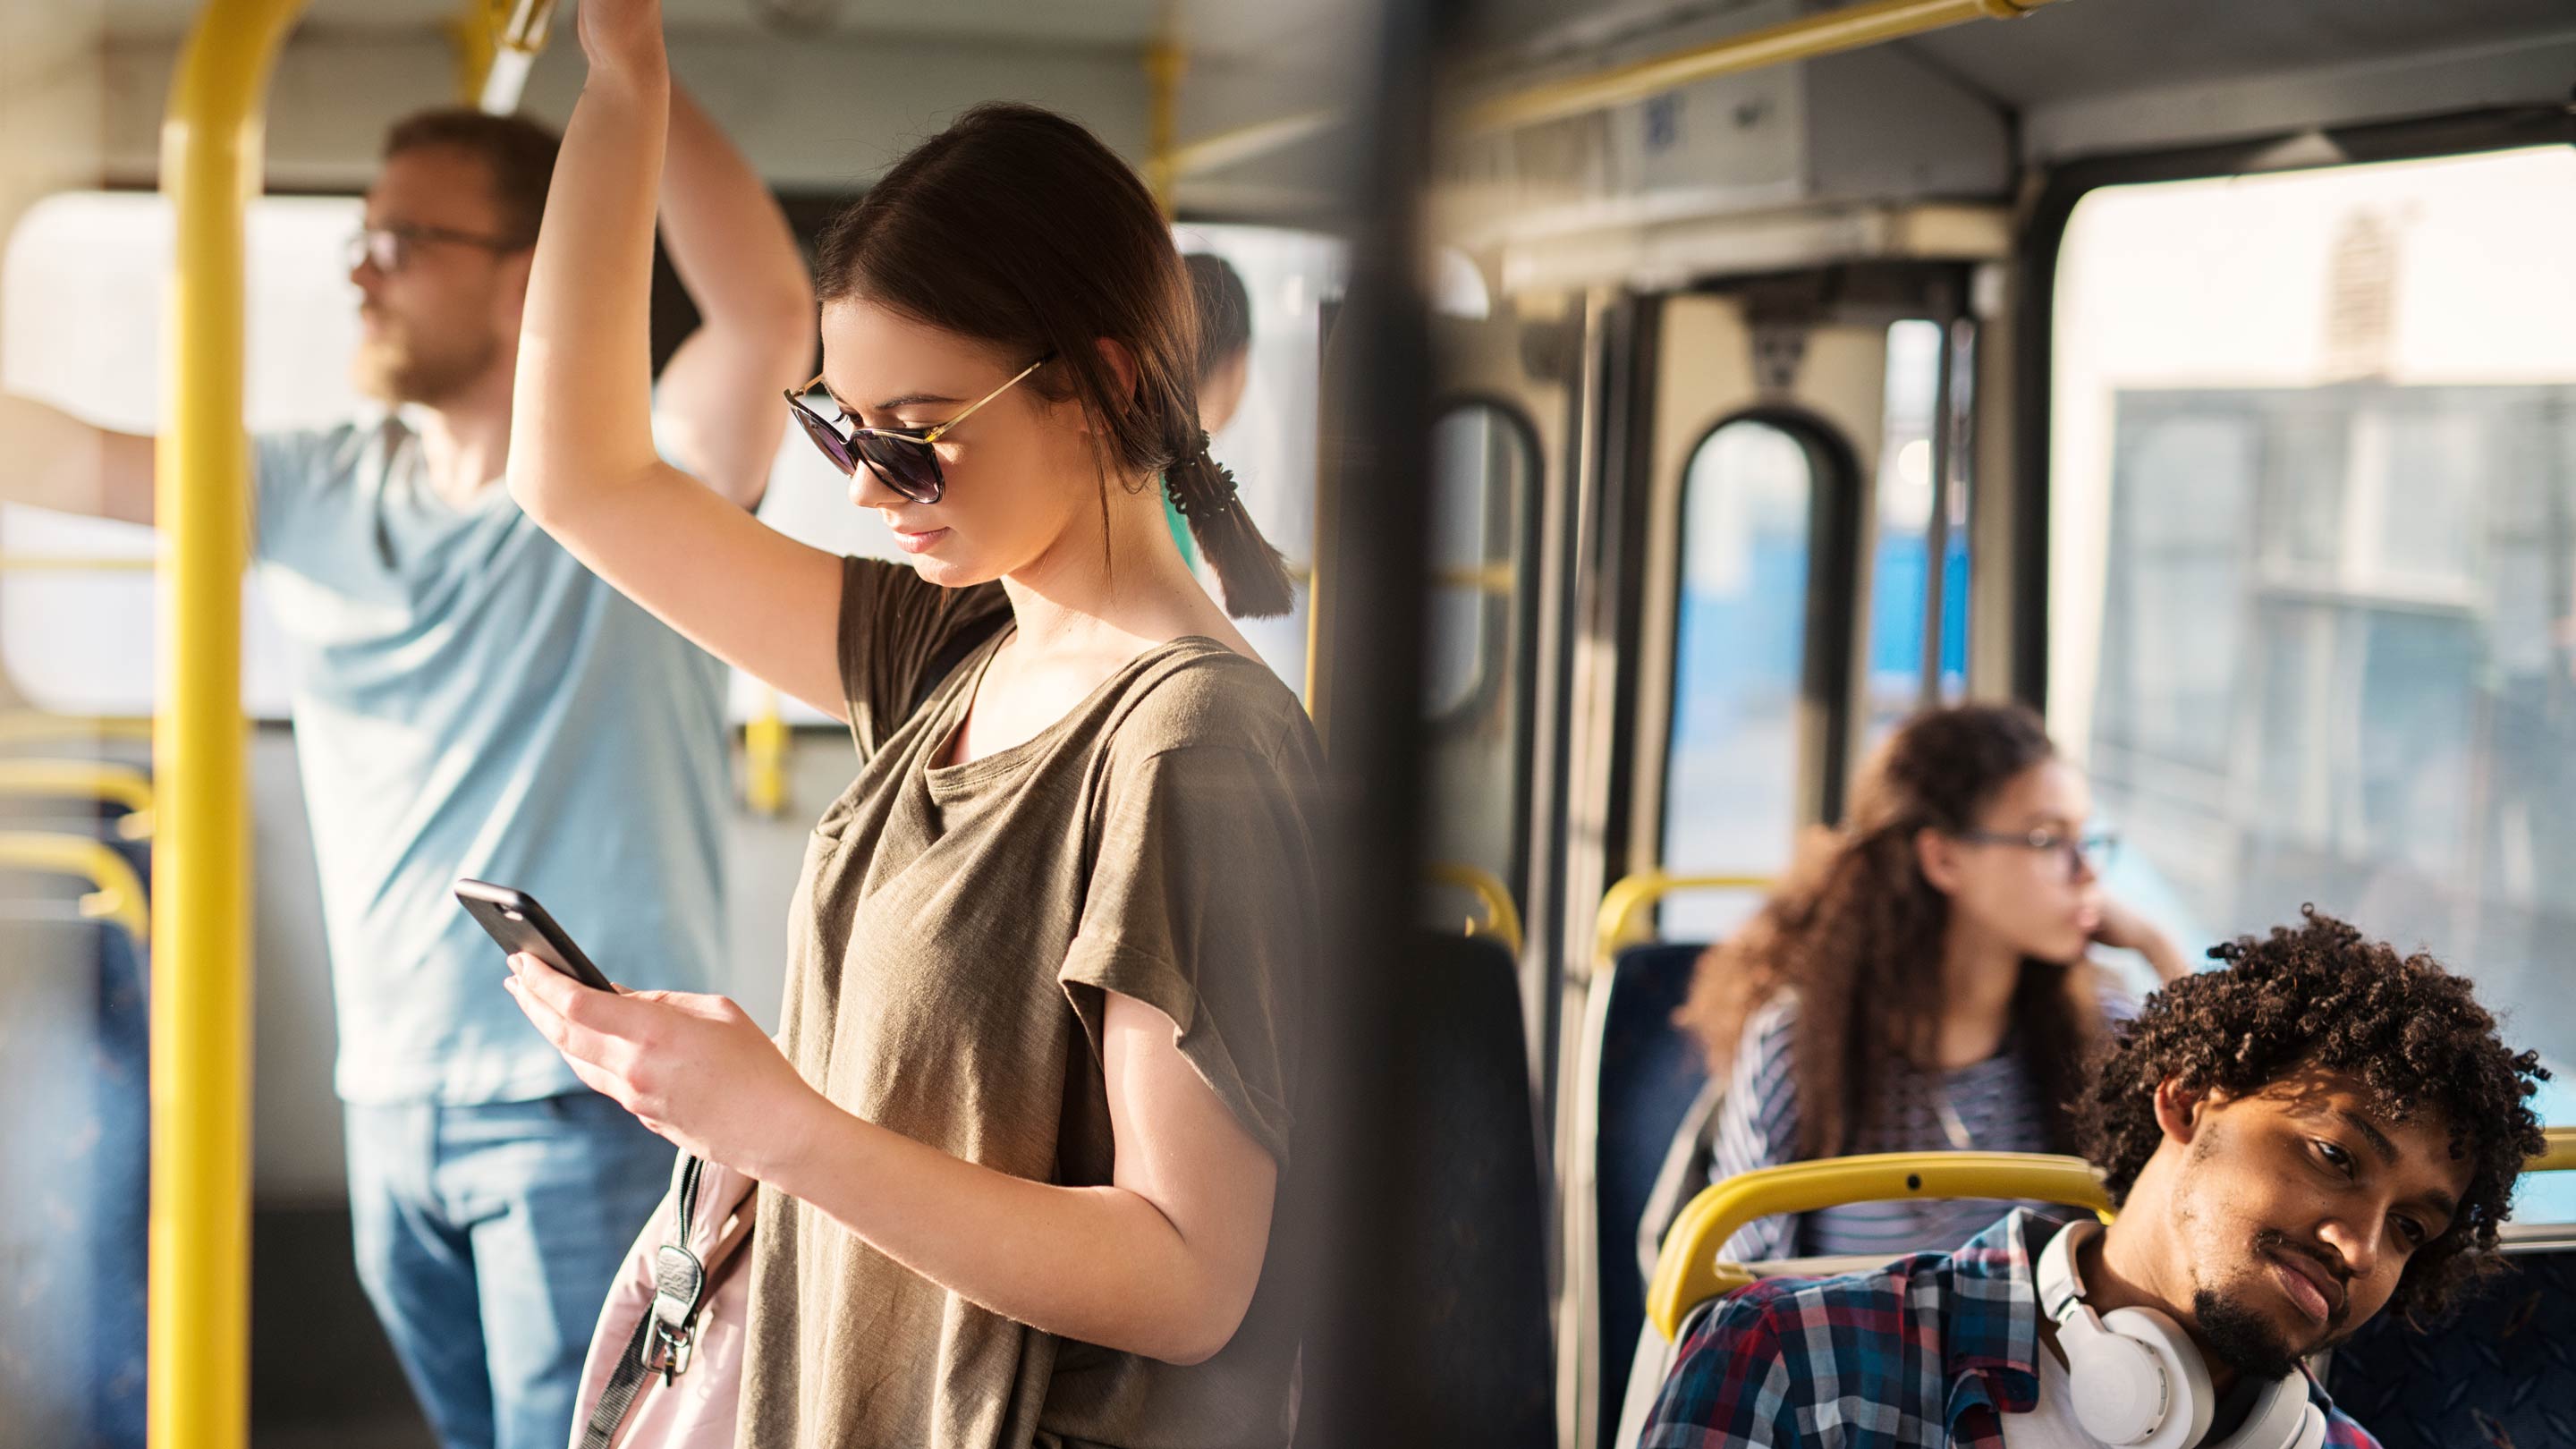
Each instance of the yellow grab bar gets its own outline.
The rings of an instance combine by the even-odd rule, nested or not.
[[[786,797],[786,773],[791,734],[784,720],[780,698],[775,690],[762,690],[761,705],[745,726],[745,798],[747,807],[756,814],[774,817],[782,812]]]
[[[1683,891],[1720,890],[1767,892],[1775,883],[1771,878],[1746,874],[1724,875],[1678,875],[1650,870],[1618,881],[1605,893],[1596,921],[1594,969],[1609,970],[1619,950],[1650,939],[1643,920],[1648,911],[1666,896]]]
[[[304,0],[206,0],[175,67],[162,136],[161,175],[174,217],[174,269],[168,305],[155,507],[163,538],[156,776],[164,804],[152,905],[157,954],[151,1016],[152,1096],[148,1428],[152,1449],[243,1449],[248,1429],[250,1028],[247,731],[241,704],[241,579],[248,555],[250,453],[244,422],[246,209],[261,178],[264,98],[279,50]]]
[[[0,758],[0,796],[14,796],[96,800],[123,806],[129,813],[116,824],[120,837],[137,841],[151,837],[154,818],[154,793],[149,779],[141,772],[128,766],[92,761]]]
[[[1711,1298],[1749,1286],[1758,1275],[1742,1265],[1718,1260],[1716,1255],[1742,1226],[1772,1214],[1809,1212],[1846,1203],[1909,1199],[1995,1198],[2061,1203],[2107,1213],[2112,1204],[2092,1164],[2073,1156],[1983,1152],[1934,1152],[1865,1155],[1794,1163],[1741,1174],[1703,1189],[1684,1209],[1664,1242],[1647,1295],[1647,1315],[1667,1341],[1674,1339],[1688,1311]]]
[[[113,739],[148,742],[154,738],[154,722],[150,716],[72,716],[37,713],[0,714],[0,745],[45,741]]]
[[[0,867],[80,877],[96,888],[79,903],[83,916],[110,920],[125,930],[140,948],[149,945],[147,898],[140,878],[127,861],[108,845],[89,837],[26,832],[0,832]]]
[[[1477,899],[1485,912],[1482,924],[1469,922],[1467,935],[1495,938],[1515,959],[1519,956],[1524,940],[1522,922],[1509,889],[1500,878],[1471,865],[1442,862],[1427,866],[1426,877],[1434,883],[1467,891]]]
[[[2547,1145],[2541,1154],[2526,1161],[2524,1172],[2570,1171],[2576,1169],[2576,1127],[2552,1127],[2545,1130]]]

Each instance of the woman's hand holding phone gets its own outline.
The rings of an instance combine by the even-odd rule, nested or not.
[[[686,1151],[763,1179],[804,1149],[820,1113],[833,1110],[739,1004],[715,995],[665,991],[603,992],[581,985],[527,954],[516,954],[505,986],[537,1029],[560,1051],[581,1081],[627,1108],[648,1128]]]

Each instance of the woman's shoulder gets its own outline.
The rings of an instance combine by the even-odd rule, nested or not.
[[[1311,723],[1297,697],[1263,661],[1241,654],[1214,640],[1193,635],[1148,652],[1121,693],[1110,736],[1114,753],[1135,757],[1199,748],[1229,749],[1259,756],[1302,774],[1314,771],[1317,754]]]

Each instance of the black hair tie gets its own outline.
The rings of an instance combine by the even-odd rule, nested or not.
[[[1215,461],[1210,450],[1210,436],[1202,431],[1197,450],[1174,474],[1175,481],[1197,471],[1203,476],[1195,481],[1196,486],[1168,486],[1167,490],[1176,511],[1188,520],[1213,519],[1233,509],[1238,501],[1238,487],[1231,471]]]

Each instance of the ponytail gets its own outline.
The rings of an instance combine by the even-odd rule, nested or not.
[[[1232,473],[1214,461],[1205,432],[1195,432],[1195,444],[1184,448],[1179,459],[1164,471],[1165,487],[1174,509],[1188,522],[1193,539],[1218,575],[1229,614],[1241,618],[1267,618],[1289,614],[1293,604],[1291,579],[1281,553],[1265,539],[1241,502]]]

